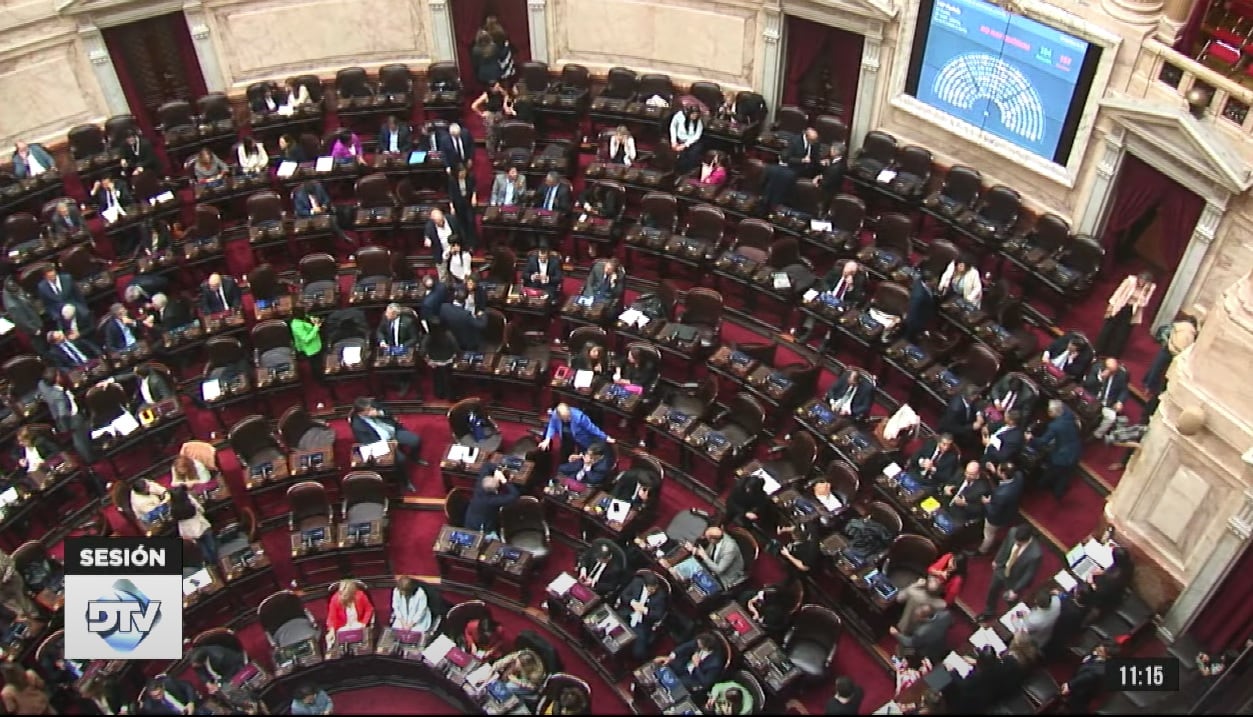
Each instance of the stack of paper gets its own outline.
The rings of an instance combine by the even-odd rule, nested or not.
[[[455,646],[453,640],[446,635],[440,635],[433,640],[421,653],[422,660],[428,664],[433,666],[438,665],[444,660],[447,655]]]
[[[172,191],[168,190],[149,199],[149,204],[154,205],[174,201],[175,197]]]
[[[576,583],[576,578],[568,573],[563,572],[554,578],[547,588],[548,592],[563,596],[567,594]]]
[[[329,156],[322,156],[317,159],[315,165],[315,171],[319,173],[332,172],[334,159]]]
[[[883,475],[888,478],[894,478],[902,472],[901,466],[894,462],[883,468]]]
[[[102,211],[101,214],[103,216],[107,223],[112,224],[117,222],[119,218],[123,213],[120,207],[116,205],[111,205]]]
[[[208,402],[214,401],[222,395],[221,384],[218,379],[207,379],[202,384],[202,395],[204,400]]]
[[[15,487],[11,487],[0,493],[0,507],[16,504],[20,500],[20,496]]]
[[[573,385],[575,389],[589,388],[591,386],[594,376],[594,372],[590,370],[578,370],[575,374]]]
[[[385,440],[359,446],[359,451],[363,460],[367,461],[372,459],[383,458],[390,454],[391,450],[389,442]]]
[[[619,523],[623,522],[630,512],[631,504],[625,501],[614,499],[610,503],[606,511],[606,517],[608,521]]]
[[[814,301],[820,294],[820,292],[814,289],[809,289],[803,294],[802,299],[803,303],[810,303]]]
[[[1113,565],[1113,559],[1112,548],[1108,545],[1090,539],[1084,544],[1083,549],[1087,556],[1092,558],[1101,568],[1107,569]]]
[[[973,666],[971,665],[963,658],[955,652],[950,652],[944,659],[942,665],[944,668],[957,673],[960,677],[964,678],[973,670]]]
[[[1001,639],[993,629],[985,627],[974,632],[969,639],[971,645],[978,649],[985,647],[991,647],[998,655],[1006,651],[1007,647]]]
[[[341,364],[348,366],[356,366],[362,364],[363,352],[363,347],[350,345],[343,347],[341,354]]]
[[[669,537],[663,532],[658,532],[649,535],[646,541],[649,548],[658,548],[665,544]]]
[[[1023,628],[1023,620],[1030,610],[1027,607],[1024,603],[1020,602],[1015,606],[1004,614],[1000,619],[1001,624],[1011,633],[1015,633]]]
[[[1078,581],[1066,570],[1064,569],[1059,571],[1054,577],[1054,581],[1065,591],[1071,591],[1078,585]]]
[[[877,181],[883,183],[890,183],[897,175],[896,171],[889,169],[883,169],[877,176]]]
[[[763,492],[768,496],[772,496],[780,490],[782,486],[774,477],[764,470],[760,469],[753,474],[761,478]]]
[[[119,416],[114,419],[110,425],[114,433],[120,436],[125,436],[129,435],[140,428],[140,424],[132,414],[127,411],[123,411]]]
[[[818,232],[827,232],[832,231],[833,225],[831,221],[812,219],[810,222],[811,231]]]
[[[279,178],[287,178],[292,176],[298,167],[297,163],[293,161],[284,161],[280,164],[276,173]]]
[[[899,316],[892,315],[873,307],[869,309],[869,316],[886,329],[890,329],[896,325],[900,320]]]
[[[634,326],[638,328],[642,328],[650,322],[650,318],[642,312],[633,308],[627,308],[619,317],[619,321],[629,326]]]

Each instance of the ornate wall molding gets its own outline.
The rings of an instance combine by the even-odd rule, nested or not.
[[[528,0],[527,4],[528,16],[528,30],[532,57],[534,61],[550,62],[548,41],[549,31],[548,4],[546,0]]]

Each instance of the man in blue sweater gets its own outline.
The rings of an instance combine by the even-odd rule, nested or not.
[[[498,468],[496,464],[488,462],[483,465],[474,493],[467,507],[465,519],[465,527],[471,530],[482,532],[486,537],[498,539],[499,515],[501,508],[519,500],[520,494],[518,486],[509,482],[508,478]]]
[[[548,450],[554,437],[560,437],[560,456],[580,454],[595,442],[602,441],[608,444],[614,444],[614,439],[608,436],[581,410],[560,402],[550,415],[543,439],[537,447],[541,450]]]

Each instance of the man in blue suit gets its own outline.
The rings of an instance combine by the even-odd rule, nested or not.
[[[727,656],[723,652],[720,642],[711,633],[700,633],[695,639],[679,645],[667,656],[655,658],[654,662],[660,665],[667,665],[683,683],[690,693],[705,693],[719,679],[723,671]]]
[[[499,526],[499,513],[502,508],[517,501],[521,496],[518,486],[510,482],[494,463],[488,462],[483,465],[472,497],[467,507],[465,519],[466,528],[480,532],[490,537],[497,537]]]
[[[637,660],[645,660],[657,626],[666,617],[667,611],[668,593],[662,589],[660,580],[653,572],[644,572],[635,577],[618,595],[615,601],[615,609],[635,634],[636,638],[632,644],[632,655]]]
[[[616,465],[616,456],[614,450],[607,444],[599,441],[591,444],[583,454],[574,454],[569,456],[569,462],[562,464],[558,469],[558,473],[564,476],[569,477],[591,486],[599,486],[610,478]]]
[[[332,199],[319,181],[309,180],[297,186],[292,194],[293,207],[296,218],[308,218],[324,215],[329,217],[331,231],[343,242],[355,245],[355,241],[340,227]]]
[[[868,417],[873,404],[874,389],[870,382],[858,370],[848,370],[827,391],[825,398],[829,405],[843,421],[861,421]]]
[[[993,432],[984,427],[982,440],[984,448],[983,461],[988,470],[994,470],[996,465],[1016,459],[1024,443],[1024,433],[1020,426],[1020,414],[1016,411],[1010,410],[1004,417],[1004,422],[1000,428]]]
[[[1014,523],[1018,517],[1018,508],[1025,486],[1025,478],[1014,462],[1010,461],[998,465],[992,474],[995,482],[990,494],[983,496],[982,501],[984,505],[984,526],[983,539],[979,548],[979,554],[989,554],[994,546],[1001,531]]]
[[[455,169],[464,165],[473,170],[473,160],[475,149],[474,139],[471,134],[457,123],[449,124],[447,132],[440,136],[437,143],[444,156],[445,162],[449,167]]]
[[[1127,371],[1117,358],[1109,357],[1100,364],[1093,366],[1083,384],[1084,389],[1101,403],[1102,417],[1093,435],[1099,439],[1104,439],[1106,434],[1115,424],[1117,416],[1121,414],[1129,394],[1129,376]]]
[[[1030,447],[1036,450],[1048,450],[1045,465],[1043,481],[1052,491],[1056,499],[1060,502],[1064,496],[1070,480],[1079,462],[1082,445],[1080,440],[1078,420],[1071,410],[1058,400],[1050,400],[1048,407],[1049,422],[1044,434],[1033,438],[1029,432],[1027,437]]]
[[[571,407],[565,403],[559,403],[550,415],[543,439],[537,447],[541,450],[548,450],[554,437],[559,437],[561,454],[567,456],[577,454],[599,440],[612,445],[615,440],[606,434],[580,409]]]
[[[18,140],[15,145],[15,150],[12,156],[12,169],[14,177],[18,179],[23,179],[36,177],[56,168],[55,162],[50,154],[38,143],[29,144]]]

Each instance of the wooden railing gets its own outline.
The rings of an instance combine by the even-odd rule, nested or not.
[[[1234,132],[1253,138],[1253,89],[1234,78],[1244,75],[1243,69],[1238,70],[1238,75],[1227,75],[1191,58],[1156,40],[1150,39],[1144,42],[1136,62],[1135,73],[1141,78],[1147,78],[1141,97],[1150,98],[1173,95],[1186,104],[1193,89],[1201,89],[1205,98],[1203,119]],[[1131,90],[1134,94],[1137,80],[1133,80]]]

